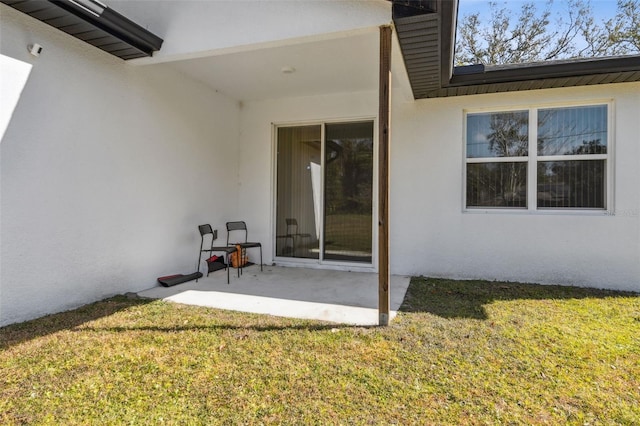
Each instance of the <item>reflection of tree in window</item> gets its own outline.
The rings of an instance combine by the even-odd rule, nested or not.
[[[487,206],[526,207],[527,165],[521,162],[509,162],[493,163],[487,163],[469,164],[467,169],[469,177],[467,198],[469,206]],[[517,112],[496,113],[483,116],[489,120],[488,131],[486,137],[489,151],[493,157],[520,157],[528,155],[528,112]]]
[[[538,207],[543,208],[605,208],[605,160],[575,160],[568,161],[539,162],[538,167]]]
[[[490,125],[491,133],[488,134],[489,148],[498,157],[505,157],[524,156],[528,155],[528,114],[521,112],[491,114],[490,121]]]
[[[327,200],[327,213],[342,213],[346,212],[364,214],[370,213],[370,204],[372,189],[372,176],[371,172],[372,156],[372,138],[347,138],[339,140],[327,140],[327,167],[334,173],[327,173],[326,192],[332,195]]]
[[[604,208],[605,202],[605,160],[572,160],[570,161],[557,161],[539,162],[538,167],[538,207],[545,208]],[[595,140],[583,141],[581,145],[573,148],[566,154],[570,155],[589,155],[606,154],[608,148],[601,143],[600,138]]]
[[[467,188],[466,207],[530,207],[527,202],[529,170],[536,172],[536,178],[530,183],[537,186],[537,208],[606,208],[608,137],[608,105],[588,105],[559,108],[532,109],[524,111],[467,114]],[[530,147],[537,150],[537,156],[530,156],[529,145],[529,116],[531,112],[537,119],[532,130],[537,146]]]
[[[538,155],[542,156],[561,155],[577,155],[579,150],[581,154],[606,154],[606,137],[607,131],[606,127],[607,107],[603,105],[593,106],[549,109],[540,109],[538,115]],[[585,151],[585,145],[593,147],[597,145],[604,147],[604,151],[594,152]],[[590,143],[584,141],[597,141],[605,141],[604,143],[596,142]]]
[[[583,156],[607,155],[607,105],[602,105],[562,108],[540,109],[538,115],[538,131],[537,146],[539,158],[537,169],[537,205],[541,208],[604,208],[606,195],[605,186],[606,159],[602,157],[587,158]],[[552,158],[553,156],[562,156],[567,159]]]
[[[570,151],[570,155],[600,154],[607,154],[607,146],[601,143],[601,139],[595,139],[588,141],[583,141],[581,145],[577,147]]]
[[[324,259],[364,262],[371,262],[372,244],[372,223],[373,163],[373,122],[333,123],[326,125],[325,166],[325,188],[324,207],[325,211],[324,234]]]
[[[527,166],[526,162],[507,162],[505,163],[476,163],[467,165],[468,184],[467,189],[467,205],[471,207],[506,207],[525,208],[527,204],[526,184]]]

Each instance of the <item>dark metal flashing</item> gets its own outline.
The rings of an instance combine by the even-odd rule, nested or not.
[[[406,6],[407,0],[392,0],[393,19],[409,79],[415,99],[493,93],[551,88],[640,81],[640,55],[604,58],[581,59],[540,63],[494,66],[475,65],[453,68],[458,0],[432,0],[429,8],[404,7],[400,10],[400,5]]]
[[[122,15],[107,7],[98,14],[94,13],[72,1],[66,0],[0,0],[3,3],[107,52],[122,59],[131,59],[150,56],[161,47],[163,40]]]
[[[556,61],[545,63],[536,63],[512,65],[492,66],[474,65],[454,68],[454,72],[448,86],[459,86],[475,84],[503,83],[539,79],[547,79],[569,77],[577,77],[628,72],[640,70],[640,55],[603,58],[597,58]]]
[[[630,82],[636,82],[640,81],[640,71],[633,72],[613,73],[575,77],[556,78],[529,80],[516,82],[481,84],[475,84],[446,87],[424,93],[415,99],[421,99],[471,95],[545,89],[594,85],[601,84],[619,83]]]
[[[436,0],[394,0],[392,7],[392,16],[394,20],[424,14],[432,13],[436,11]]]

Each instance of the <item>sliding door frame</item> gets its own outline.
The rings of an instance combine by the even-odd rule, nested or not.
[[[340,270],[371,272],[377,272],[378,266],[378,203],[379,192],[378,169],[377,165],[379,152],[377,127],[378,123],[377,117],[367,116],[345,118],[272,123],[271,194],[271,233],[272,241],[271,245],[273,262],[278,265]],[[326,145],[325,140],[326,124],[345,124],[359,122],[371,122],[373,127],[372,196],[372,218],[371,222],[372,232],[372,263],[329,260],[324,259],[325,217],[325,179]],[[278,135],[278,129],[298,126],[321,126],[321,198],[320,202],[321,216],[319,243],[319,259],[314,259],[277,256],[276,246],[277,242],[276,236],[277,214]]]

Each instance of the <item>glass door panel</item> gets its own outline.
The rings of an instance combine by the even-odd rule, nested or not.
[[[321,222],[321,161],[322,157],[321,130],[321,125],[308,126],[286,127],[277,129],[277,168],[276,201],[276,255],[283,257],[319,259],[319,253]]]
[[[372,257],[373,146],[373,121],[333,124],[325,124],[325,148],[324,233],[323,258],[329,260],[372,263]]]

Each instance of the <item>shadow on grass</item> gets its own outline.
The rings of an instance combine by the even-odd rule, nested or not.
[[[188,331],[206,331],[213,332],[223,330],[238,331],[239,338],[249,332],[264,332],[290,330],[311,331],[320,331],[335,330],[345,328],[371,328],[367,326],[356,326],[333,323],[317,323],[311,322],[300,324],[267,324],[261,325],[257,324],[235,325],[226,323],[205,325],[186,325],[178,324],[166,326],[129,325],[112,327],[95,327],[85,324],[111,315],[129,308],[155,302],[155,299],[139,298],[131,299],[124,296],[117,296],[113,298],[107,299],[83,306],[74,310],[54,314],[21,323],[10,325],[0,328],[0,350],[61,331],[66,330],[75,332],[120,333],[143,331],[166,333],[174,333]]]
[[[60,331],[73,329],[91,321],[110,316],[115,313],[133,306],[142,305],[152,302],[150,299],[134,298],[129,298],[125,296],[117,296],[112,298],[89,304],[73,310],[54,314],[21,323],[13,324],[0,328],[0,351],[15,345]]]
[[[309,331],[313,332],[318,331],[335,330],[347,328],[351,329],[358,328],[362,329],[367,328],[373,328],[376,326],[361,326],[333,323],[325,324],[324,323],[318,324],[308,323],[310,324],[286,325],[234,325],[223,323],[224,324],[204,325],[194,325],[158,326],[134,326],[112,327],[84,327],[74,330],[80,332],[92,331],[90,332],[125,333],[135,331],[144,331],[174,333],[188,331],[204,331],[211,332],[223,330],[254,332],[291,331],[289,330]]]
[[[640,297],[639,293],[553,285],[544,285],[482,281],[477,280],[461,281],[420,277],[413,277],[399,311],[403,312],[416,313],[430,313],[445,318],[467,318],[484,320],[488,318],[485,306],[495,301],[583,299],[589,298]],[[374,328],[376,327],[346,325],[342,324],[307,322],[300,324],[257,324],[235,325],[226,323],[205,325],[184,325],[156,326],[129,325],[116,327],[93,327],[85,324],[95,320],[109,316],[132,307],[152,303],[153,299],[133,299],[122,296],[118,296],[78,308],[74,310],[55,314],[29,321],[0,328],[0,350],[34,339],[52,334],[64,330],[115,333],[137,331],[166,332],[235,330],[241,335],[246,332],[264,332],[288,330],[313,331],[322,331],[349,328]]]
[[[488,319],[485,306],[494,301],[523,300],[546,300],[627,297],[640,297],[639,293],[566,286],[527,284],[508,282],[496,282],[475,280],[465,281],[419,277],[413,277],[400,309],[401,312],[421,312],[430,313],[445,318],[457,318]]]

